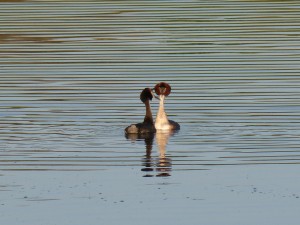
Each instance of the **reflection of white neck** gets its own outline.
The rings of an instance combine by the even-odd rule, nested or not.
[[[156,133],[156,139],[158,147],[159,153],[159,157],[161,158],[165,158],[166,151],[166,147],[170,136],[171,134],[172,133],[164,132],[160,132]]]
[[[169,122],[167,116],[167,115],[164,110],[164,100],[165,96],[163,95],[161,95],[159,96],[160,100],[159,107],[156,119],[155,124],[156,129],[164,130],[168,130],[170,127]]]

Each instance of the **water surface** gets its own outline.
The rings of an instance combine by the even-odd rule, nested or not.
[[[300,159],[299,142],[300,88],[299,65],[300,4],[296,1],[166,1],[0,1],[0,142],[1,150],[0,169],[1,179],[0,190],[1,224],[99,224],[99,220],[107,224],[150,224],[151,220],[158,224],[166,223],[179,224],[272,224],[276,223],[295,224],[299,221],[299,189],[298,174]],[[173,90],[166,103],[168,117],[180,123],[182,129],[174,135],[159,134],[145,138],[137,137],[126,138],[123,131],[129,124],[143,121],[144,109],[139,99],[139,93],[145,87],[152,87],[159,81],[169,82]],[[156,114],[158,101],[154,100],[151,107]]]

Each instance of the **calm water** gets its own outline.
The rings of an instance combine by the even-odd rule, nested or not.
[[[202,1],[38,1],[9,1],[0,1],[0,219],[1,224],[15,225],[26,224],[36,225],[127,224],[243,224],[298,224],[300,205],[300,184],[299,180],[300,158],[300,103],[300,3],[296,1],[248,1],[244,0]],[[152,87],[159,81],[170,82],[173,91],[167,100],[166,107],[169,118],[179,122],[182,128],[178,133],[172,135],[160,134],[144,138],[136,137],[125,137],[123,129],[130,124],[142,121],[144,114],[143,104],[139,101],[139,93],[145,87]],[[154,100],[151,106],[155,115],[157,110],[158,102]]]

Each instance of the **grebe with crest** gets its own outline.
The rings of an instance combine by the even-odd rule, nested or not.
[[[140,100],[145,104],[146,112],[144,119],[145,120],[141,123],[129,125],[125,130],[126,135],[127,134],[138,134],[151,133],[155,133],[156,131],[153,119],[151,110],[150,101],[152,100],[153,96],[152,90],[150,88],[146,88],[141,92],[140,96]]]
[[[176,122],[168,119],[167,115],[164,109],[164,101],[167,96],[171,93],[171,86],[168,84],[164,82],[159,82],[154,88],[155,92],[159,97],[160,103],[159,101],[159,106],[155,123],[155,128],[158,130],[165,131],[178,130],[180,129],[180,125]]]

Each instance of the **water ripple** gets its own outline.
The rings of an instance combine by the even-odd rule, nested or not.
[[[0,9],[0,26],[2,33],[0,37],[0,139],[1,151],[0,170],[101,170],[122,167],[131,167],[143,170],[146,176],[168,176],[174,171],[205,170],[220,166],[284,164],[299,164],[299,116],[300,84],[299,71],[300,51],[299,47],[300,5],[295,1],[237,1],[193,2],[162,1],[157,6],[157,1],[113,1],[63,2],[54,1],[2,1]],[[145,143],[144,139],[127,140],[122,131],[128,124],[141,121],[145,112],[139,101],[139,91],[147,86],[153,87],[158,81],[168,81],[174,89],[166,104],[169,116],[181,123],[182,131],[168,139],[167,143],[162,142],[161,137],[153,137],[153,144]],[[157,102],[153,101],[153,111],[157,111]]]

